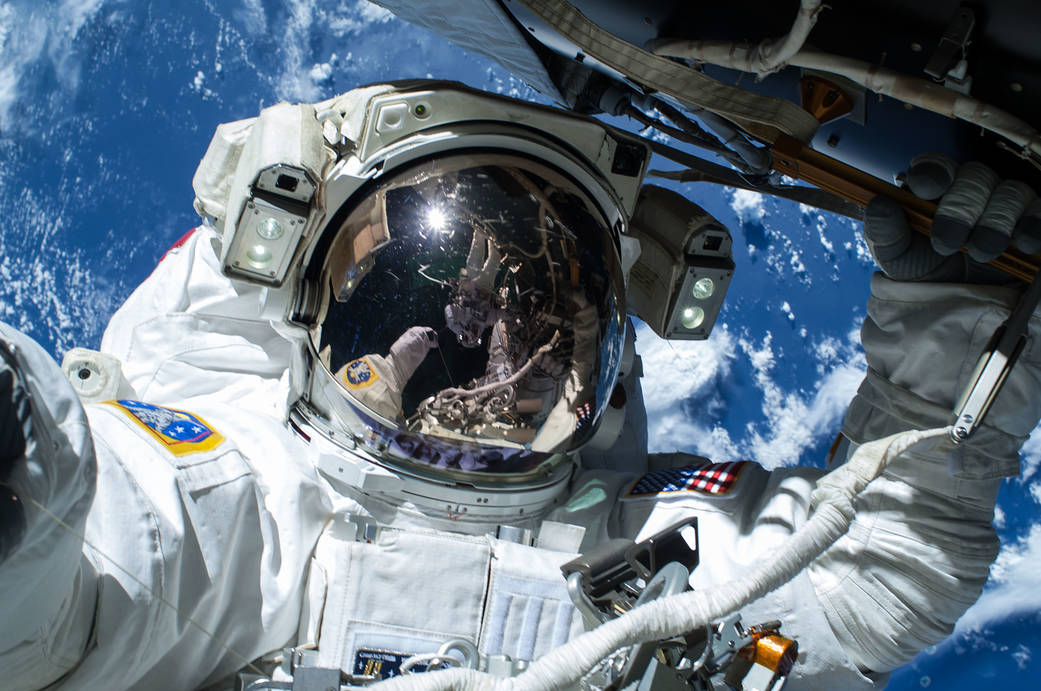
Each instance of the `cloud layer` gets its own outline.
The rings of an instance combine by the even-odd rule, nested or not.
[[[817,374],[817,383],[811,391],[786,391],[774,378],[779,359],[770,331],[758,339],[745,333],[736,337],[726,326],[718,326],[707,341],[668,342],[660,339],[645,324],[638,327],[638,349],[645,365],[643,385],[652,451],[688,450],[721,461],[751,458],[770,468],[798,463],[805,451],[828,435],[833,435],[866,367],[856,339],[859,324],[852,324],[847,341],[825,338],[808,346],[809,356]],[[716,420],[727,404],[726,386],[738,370],[750,371],[761,404],[762,422],[749,422],[742,430],[728,430]]]

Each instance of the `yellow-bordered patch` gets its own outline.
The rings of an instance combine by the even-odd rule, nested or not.
[[[348,363],[344,371],[344,384],[351,389],[358,389],[366,387],[372,384],[380,378],[366,358],[362,357]]]
[[[226,439],[202,418],[189,412],[131,400],[120,399],[104,402],[121,411],[172,454],[178,456],[212,450]]]

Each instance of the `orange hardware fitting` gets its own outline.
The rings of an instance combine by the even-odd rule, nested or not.
[[[800,82],[800,98],[802,107],[810,113],[821,123],[825,123],[843,116],[852,111],[853,107],[853,101],[839,86],[828,80],[813,75],[803,76]]]
[[[767,634],[756,639],[754,663],[764,666],[778,674],[787,675],[796,660],[798,653],[798,645],[796,641],[784,637],[777,634]]]

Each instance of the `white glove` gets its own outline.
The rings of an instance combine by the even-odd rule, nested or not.
[[[912,161],[907,172],[907,183],[912,192],[924,199],[940,199],[929,239],[911,231],[900,204],[887,197],[878,196],[867,205],[864,230],[871,252],[884,273],[895,280],[982,283],[1001,283],[1009,280],[997,271],[973,262],[985,263],[995,259],[1012,244],[1024,253],[1031,254],[1041,251],[1041,201],[1026,183],[1012,180],[1001,181],[996,173],[982,163],[972,162],[959,166],[942,154],[921,154]],[[968,255],[957,252],[963,247],[967,249]]]
[[[1025,252],[1041,247],[1041,203],[1027,185],[1016,181],[1000,182],[992,170],[977,162],[958,167],[942,154],[926,154],[916,157],[908,168],[908,185],[921,197],[941,196],[930,239],[910,230],[901,207],[889,198],[878,197],[868,205],[864,229],[872,253],[890,282],[876,275],[861,336],[870,370],[847,414],[844,432],[857,443],[905,429],[941,426],[952,421],[954,405],[974,373],[975,362],[1026,286],[980,262],[995,258],[1012,243]],[[1018,450],[1041,416],[1041,348],[1035,347],[1041,331],[1041,318],[1035,316],[1031,323],[1032,342],[1027,346],[979,432],[960,450],[965,457],[958,472],[964,478],[989,478],[1016,475],[1019,467]],[[969,254],[956,252],[965,244]]]
[[[391,347],[387,359],[394,368],[397,379],[398,391],[402,391],[430,350],[438,347],[438,339],[437,332],[429,327],[414,326],[405,331],[394,343]]]

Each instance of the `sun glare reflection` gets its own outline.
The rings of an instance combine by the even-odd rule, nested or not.
[[[426,224],[429,229],[439,232],[445,232],[448,219],[444,210],[438,207],[430,207],[426,213]]]

